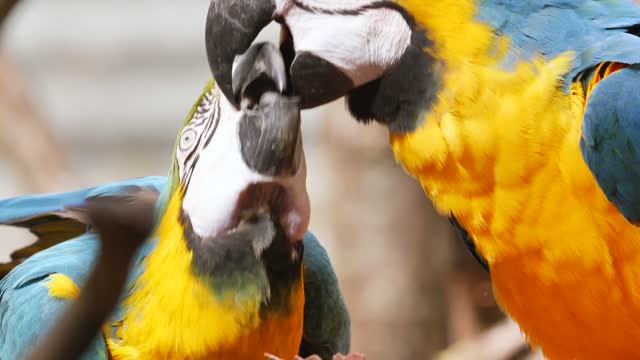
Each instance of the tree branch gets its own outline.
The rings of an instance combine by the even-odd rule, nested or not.
[[[8,16],[15,7],[15,5],[21,0],[1,0],[0,3],[0,28],[8,17]]]

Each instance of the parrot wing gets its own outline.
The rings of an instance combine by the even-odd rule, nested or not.
[[[89,274],[99,250],[99,241],[96,233],[89,232],[91,224],[81,207],[87,199],[98,197],[124,197],[136,201],[157,201],[158,194],[166,184],[166,177],[145,177],[111,183],[69,192],[20,196],[0,201],[0,224],[26,228],[38,237],[36,243],[12,253],[13,262],[0,265],[0,358],[13,358],[30,347],[35,336],[43,335],[77,293],[77,288]],[[105,342],[103,336],[97,336],[84,359],[107,359]]]
[[[54,277],[63,274],[75,284],[80,284],[90,272],[99,250],[99,242],[96,234],[88,233],[74,239],[64,242],[31,256],[0,281],[0,359],[15,359],[32,345],[35,337],[43,335],[73,298],[73,286],[65,288],[65,281],[61,281],[57,287],[59,294],[52,295]],[[93,342],[83,359],[107,359],[104,338],[99,336]],[[70,296],[61,296],[60,292]]]
[[[640,180],[640,94],[637,90],[637,85],[640,81],[640,67],[636,65],[613,72],[598,82],[588,96],[583,118],[580,146],[584,160],[607,197],[628,220],[635,224],[640,224],[640,188],[638,184]]]
[[[350,317],[339,287],[338,281],[327,253],[320,243],[311,233],[307,232],[304,241],[304,279],[305,297],[303,337],[299,354],[304,357],[315,354],[324,359],[332,359],[333,355],[339,353],[347,354],[350,350]]]
[[[129,197],[134,201],[147,201],[156,202],[159,193],[167,182],[165,177],[156,176],[152,177],[145,177],[110,183],[69,192],[39,194],[21,196],[0,200],[0,225],[6,225],[25,228],[37,237],[36,242],[13,252],[11,256],[12,262],[0,265],[0,279],[20,262],[37,252],[41,251],[61,242],[75,237],[85,233],[90,229],[91,225],[85,213],[80,207],[86,199],[94,197],[112,196]]]

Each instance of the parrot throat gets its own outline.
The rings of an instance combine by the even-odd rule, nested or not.
[[[184,226],[184,238],[193,255],[192,260],[192,270],[195,276],[208,286],[214,296],[223,297],[227,294],[233,294],[236,298],[244,294],[237,289],[252,288],[257,287],[261,295],[260,304],[260,313],[264,316],[269,313],[281,312],[286,313],[291,307],[290,290],[301,281],[303,245],[302,240],[293,244],[287,239],[283,227],[276,223],[273,240],[263,253],[257,256],[249,239],[236,236],[233,232],[228,236],[221,236],[213,239],[200,236],[195,232],[188,216],[181,210],[179,222]]]
[[[573,163],[583,162],[577,143],[579,139],[579,123],[572,112],[584,105],[584,99],[567,94],[562,89],[562,80],[571,68],[574,54],[567,52],[547,61],[540,59],[518,62],[511,71],[501,67],[501,61],[508,50],[508,39],[496,35],[490,27],[475,18],[477,10],[475,2],[446,0],[428,4],[418,0],[401,0],[401,5],[411,9],[416,21],[427,29],[434,42],[434,55],[443,61],[442,86],[435,102],[423,115],[422,126],[406,134],[390,132],[390,142],[396,158],[410,174],[417,178],[440,214],[449,217],[453,216],[472,241],[480,257],[490,266],[499,258],[509,257],[538,248],[539,244],[527,239],[518,244],[511,230],[520,225],[530,227],[529,221],[522,223],[527,203],[538,196],[544,199],[545,184],[560,177],[556,159],[565,148],[572,149],[571,156]],[[536,214],[530,214],[533,222]]]

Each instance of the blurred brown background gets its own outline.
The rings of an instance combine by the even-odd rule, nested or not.
[[[65,190],[137,176],[164,175],[168,171],[174,138],[185,115],[210,75],[204,50],[204,20],[209,0],[181,2],[167,0],[107,1],[59,0],[24,0],[17,5],[3,25],[0,56],[0,197],[36,192]],[[493,300],[489,279],[455,235],[447,220],[437,216],[417,183],[407,176],[395,163],[389,149],[385,129],[378,126],[361,126],[352,120],[340,101],[303,114],[305,144],[309,167],[309,189],[312,202],[311,229],[329,250],[353,318],[353,350],[366,353],[369,359],[521,359],[540,355],[529,355],[517,328],[502,316]],[[0,227],[0,261],[4,260],[10,250],[31,239],[24,233]],[[278,28],[269,27],[261,38],[276,41]]]

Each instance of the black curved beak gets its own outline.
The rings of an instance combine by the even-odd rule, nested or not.
[[[262,29],[270,23],[275,15],[276,7],[274,0],[212,0],[209,9],[206,22],[205,44],[210,67],[216,81],[224,95],[239,109],[239,105],[234,94],[232,83],[232,76],[234,60],[237,56],[245,53]]]
[[[306,170],[301,133],[300,101],[298,97],[281,93],[287,82],[286,72],[282,55],[274,44],[260,43],[251,46],[236,62],[233,73],[232,88],[235,100],[241,105],[241,115],[236,132],[243,163],[255,174],[247,178],[249,182],[243,192],[239,195],[233,224],[240,221],[242,211],[246,210],[251,214],[266,205],[277,226],[289,241],[301,240],[307,228],[309,219],[309,201],[306,189]],[[288,244],[285,248],[290,252],[291,248]]]
[[[280,93],[285,92],[287,85],[287,76],[285,64],[282,55],[274,45],[267,43],[260,43],[250,47],[245,53],[237,57],[232,70],[232,83],[233,103],[237,105],[241,103],[241,98],[258,100],[262,94],[270,90]]]
[[[298,171],[302,157],[302,146],[300,138],[300,106],[298,98],[289,98],[273,92],[263,95],[255,110],[246,111],[239,128],[239,134],[241,141],[241,150],[245,163],[253,170],[263,175],[275,177],[286,176],[294,176]]]
[[[211,0],[206,23],[205,43],[210,68],[215,79],[224,95],[236,108],[240,110],[239,94],[241,90],[235,82],[245,81],[235,74],[247,74],[248,67],[255,64],[254,57],[259,56],[266,57],[258,53],[263,50],[257,48],[252,52],[248,50],[260,31],[271,22],[278,19],[275,0]],[[329,102],[344,96],[355,86],[352,80],[335,66],[317,55],[304,51],[295,53],[292,36],[283,24],[281,52],[285,55],[285,74],[270,74],[273,80],[290,74],[290,87],[285,90],[286,81],[275,83],[281,93],[286,91],[299,97],[301,109],[309,109]],[[258,66],[252,70],[267,73],[273,70],[273,64],[265,63],[264,66]]]
[[[275,177],[296,175],[303,157],[300,130],[301,121],[299,98],[282,94],[287,82],[286,72],[282,55],[273,44],[261,43],[252,46],[239,59],[234,68],[232,82],[233,99],[242,107],[243,115],[239,125],[239,136],[242,155],[245,162],[251,169],[263,175]]]

